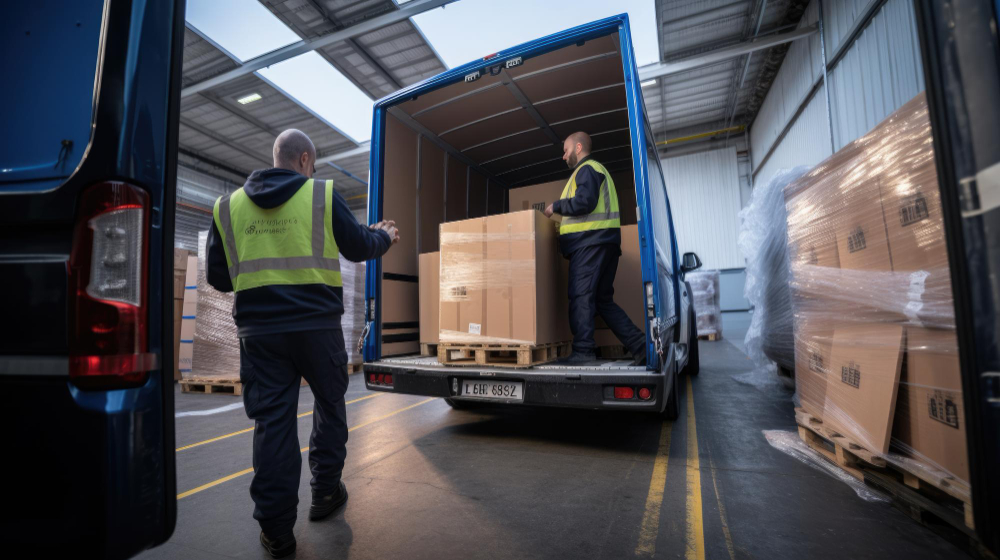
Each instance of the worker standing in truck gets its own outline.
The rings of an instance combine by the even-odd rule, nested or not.
[[[614,334],[631,353],[634,359],[633,365],[646,365],[645,337],[613,299],[615,277],[621,250],[621,236],[618,199],[614,183],[607,169],[590,156],[592,141],[586,132],[576,132],[565,138],[563,159],[573,171],[559,199],[548,206],[543,213],[550,218],[554,213],[562,216],[559,232],[560,251],[569,261],[569,317],[573,340],[573,352],[562,363],[581,364],[595,360],[594,322],[596,314],[600,314]]]
[[[341,477],[346,455],[348,432],[344,397],[348,386],[347,355],[340,321],[344,310],[339,255],[356,262],[380,258],[399,238],[393,222],[382,222],[366,229],[357,222],[342,196],[333,189],[333,181],[312,180],[317,151],[307,135],[291,128],[278,135],[273,148],[273,168],[253,171],[242,188],[215,201],[214,224],[208,239],[207,280],[216,290],[235,293],[233,312],[240,341],[240,376],[246,413],[255,423],[253,446],[254,476],[249,489],[255,505],[253,515],[261,527],[260,542],[275,559],[294,553],[296,542],[291,530],[295,524],[302,459],[297,434],[297,411],[301,377],[306,379],[315,397],[312,432],[309,443],[312,496],[309,520],[323,519],[347,502],[347,491]]]

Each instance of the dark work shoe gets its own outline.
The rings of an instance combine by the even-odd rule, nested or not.
[[[337,490],[330,494],[323,496],[318,496],[314,492],[308,518],[312,521],[320,520],[328,516],[345,504],[348,499],[348,495],[345,484],[341,480]]]
[[[597,360],[595,353],[586,353],[573,351],[570,355],[558,361],[559,364],[566,365],[579,365],[595,361]]]
[[[267,535],[263,530],[260,534],[260,541],[263,547],[270,553],[273,558],[283,558],[295,552],[296,548],[296,541],[293,534],[290,532],[280,536],[272,538]]]

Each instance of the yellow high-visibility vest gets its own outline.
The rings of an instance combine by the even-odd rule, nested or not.
[[[322,284],[334,287],[342,287],[338,248],[332,229],[332,208],[333,180],[317,181],[309,178],[289,200],[276,208],[262,208],[253,203],[243,188],[217,199],[213,213],[216,226],[221,235],[233,288],[236,292],[261,286],[284,285]]]
[[[618,198],[614,183],[609,173],[603,165],[591,159],[578,166],[569,179],[561,195],[561,199],[570,199],[574,197],[577,189],[576,175],[583,166],[589,166],[602,176],[603,180],[600,186],[598,202],[595,208],[590,214],[579,216],[563,216],[559,231],[560,235],[604,229],[620,228],[620,218]]]

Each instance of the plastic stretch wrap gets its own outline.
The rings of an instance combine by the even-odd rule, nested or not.
[[[785,188],[791,299],[794,321],[797,398],[804,409],[858,444],[877,453],[888,453],[890,446],[922,466],[925,472],[938,472],[955,487],[968,480],[963,407],[953,307],[939,191],[926,103],[921,93],[863,137],[851,143]]]
[[[790,170],[784,169],[777,172],[767,182],[756,185],[749,203],[740,213],[741,226],[738,243],[747,264],[744,294],[754,310],[745,340],[747,354],[757,365],[764,365],[771,361],[789,371],[794,370],[794,342],[792,309],[790,299],[786,217],[784,191],[789,182],[796,180],[809,170],[806,166],[801,166]]]
[[[236,326],[232,315],[234,294],[219,292],[207,283],[206,272],[206,263],[208,230],[198,233],[198,263],[197,286],[198,297],[194,341],[192,372],[187,376],[200,379],[219,378],[238,380],[240,368],[240,352]]]
[[[692,292],[692,301],[694,306],[698,336],[714,335],[722,336],[722,329],[720,292],[720,272],[717,270],[689,271],[685,276],[685,280],[690,284]]]
[[[357,342],[360,338],[365,324],[365,302],[366,262],[354,263],[341,256],[340,261],[341,274],[343,286],[343,299],[344,313],[341,320],[343,334],[348,355],[348,362],[352,364],[360,364],[364,358],[357,352]]]

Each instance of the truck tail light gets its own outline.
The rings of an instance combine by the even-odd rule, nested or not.
[[[614,388],[614,399],[633,399],[634,395],[634,389],[631,387],[623,386],[619,386]]]
[[[638,390],[638,395],[641,400],[649,400],[652,394],[650,388],[643,387]]]
[[[81,195],[69,264],[70,334],[69,374],[74,383],[82,387],[107,389],[139,384],[145,381],[147,372],[157,367],[156,355],[148,353],[148,267],[149,197],[143,190],[122,182],[108,181],[90,187]]]

